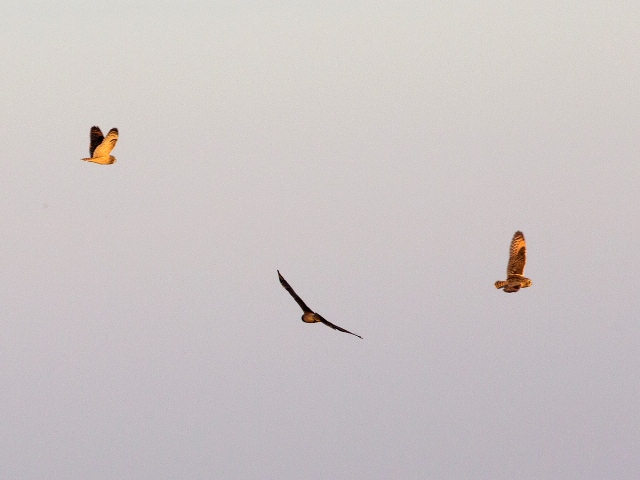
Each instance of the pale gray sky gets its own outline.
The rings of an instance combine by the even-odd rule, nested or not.
[[[0,479],[565,479],[636,479],[640,474],[640,331],[637,281],[640,220],[640,4],[634,1],[438,2],[185,2],[4,2],[0,16],[0,258],[3,274],[0,315]],[[505,277],[509,240],[518,228],[527,236],[530,288],[510,296],[492,285]],[[121,130],[112,167],[86,163],[91,125]],[[301,311],[277,281],[277,268],[313,309],[364,339],[300,322]]]

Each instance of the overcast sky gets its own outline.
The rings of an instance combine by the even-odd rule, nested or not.
[[[8,1],[0,11],[0,405],[1,479],[562,479],[637,479],[640,474],[640,305],[638,286],[640,234],[640,3],[633,1],[542,1],[106,2]],[[505,277],[510,238],[517,229],[526,234],[530,287],[512,295],[495,289],[492,283]],[[113,166],[87,163],[90,126],[120,129]],[[277,268],[312,309],[364,339],[300,321],[301,310],[277,281]]]

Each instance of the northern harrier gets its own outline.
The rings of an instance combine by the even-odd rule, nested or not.
[[[116,163],[116,158],[110,155],[110,153],[114,148],[118,138],[118,128],[112,128],[105,139],[99,127],[93,126],[90,132],[90,152],[91,158],[83,158],[82,160],[96,163],[104,165]]]
[[[521,231],[516,231],[511,242],[509,260],[507,270],[507,281],[496,281],[495,286],[497,289],[504,288],[504,292],[510,293],[517,292],[522,288],[530,287],[533,281],[523,276],[526,259],[526,245],[524,236]]]
[[[353,333],[329,322],[320,315],[312,311],[295,292],[288,283],[282,276],[278,270],[279,280],[281,284],[289,293],[303,310],[302,321],[306,323],[313,323],[320,322],[336,330],[347,333],[362,338],[361,336]]]

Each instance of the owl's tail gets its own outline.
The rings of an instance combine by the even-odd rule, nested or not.
[[[84,158],[81,160],[86,161],[87,161],[104,165],[112,164],[116,162],[116,158],[113,156],[102,156],[104,157],[100,157]]]
[[[495,283],[495,287],[498,289],[500,289],[504,287],[507,283],[506,281],[496,281]]]

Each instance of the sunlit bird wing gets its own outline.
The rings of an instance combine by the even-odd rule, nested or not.
[[[524,236],[522,232],[518,231],[514,234],[511,244],[509,261],[507,269],[507,275],[523,275],[526,261],[526,245]]]
[[[104,139],[95,149],[92,155],[94,157],[105,157],[109,156],[115,145],[118,139],[118,132],[117,128],[112,128]]]
[[[279,280],[281,284],[294,299],[302,309],[306,313],[314,313],[303,301],[296,293],[280,273],[278,269],[278,274]]]

